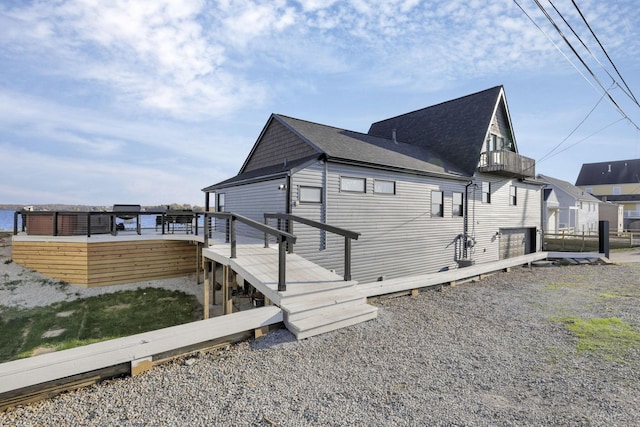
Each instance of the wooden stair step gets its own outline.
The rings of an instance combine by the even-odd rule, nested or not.
[[[303,318],[311,315],[318,311],[331,307],[342,306],[348,304],[358,304],[356,305],[366,304],[366,299],[361,293],[356,290],[349,289],[341,292],[328,292],[322,295],[314,294],[306,298],[299,298],[293,303],[283,302],[281,307],[287,314],[290,320]]]
[[[285,320],[288,329],[295,335],[297,339],[301,339],[353,325],[376,318],[377,314],[377,307],[366,304],[345,304],[334,307],[325,308],[313,315],[302,319],[292,321]]]

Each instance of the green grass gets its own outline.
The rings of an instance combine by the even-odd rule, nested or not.
[[[3,332],[0,336],[0,362],[31,356],[35,350],[44,346],[58,350],[65,349],[190,322],[201,318],[202,308],[195,297],[182,292],[153,288],[145,288],[131,291],[123,291],[74,301],[57,303],[46,307],[23,309],[0,307],[0,328]],[[46,331],[64,330],[60,335],[49,338],[42,338]]]
[[[607,318],[582,319],[577,317],[568,317],[557,320],[563,323],[567,329],[573,333],[578,339],[576,346],[577,351],[588,351],[601,353],[608,359],[617,359],[622,357],[630,349],[640,349],[640,333],[629,324],[615,317]]]

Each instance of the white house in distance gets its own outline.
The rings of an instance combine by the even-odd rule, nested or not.
[[[538,251],[541,247],[542,209],[542,184],[535,179],[535,161],[519,154],[503,87],[499,86],[456,99],[373,123],[366,134],[276,114],[271,115],[237,175],[203,189],[207,208],[236,213],[262,222],[264,213],[287,213],[361,233],[352,248],[352,277],[361,283],[396,277],[436,272],[474,263],[488,262]],[[342,274],[344,244],[341,237],[296,224],[296,253],[324,267]]]
[[[563,230],[573,233],[597,234],[598,230],[598,224],[600,217],[600,208],[602,202],[590,194],[568,182],[545,175],[539,174],[538,179],[548,184],[548,186],[553,192],[546,201],[545,216],[545,232],[556,233]],[[610,224],[610,229],[615,230],[616,224]],[[556,200],[553,200],[554,195]]]

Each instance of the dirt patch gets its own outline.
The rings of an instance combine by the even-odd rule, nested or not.
[[[67,330],[65,329],[56,329],[54,330],[49,330],[45,332],[42,334],[42,338],[51,338],[59,336]]]
[[[56,313],[56,317],[64,318],[69,317],[76,312],[73,310],[69,310],[71,311],[68,311]]]
[[[36,356],[49,353],[55,352],[57,350],[53,347],[38,347],[40,348],[36,348],[32,353],[32,356]]]
[[[110,312],[130,308],[131,304],[120,304],[116,305],[110,306],[104,309],[104,311]]]

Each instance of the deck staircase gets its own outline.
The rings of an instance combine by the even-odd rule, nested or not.
[[[278,251],[272,248],[265,248],[259,244],[242,244],[237,246],[237,258],[229,258],[230,249],[228,244],[217,244],[202,251],[204,257],[229,267],[252,285],[273,303],[281,308],[284,314],[284,323],[297,339],[302,339],[372,319],[377,316],[377,308],[368,304],[364,295],[358,290],[356,281],[346,281],[340,276],[296,254],[287,254],[286,261],[287,291],[277,291],[278,267]]]

